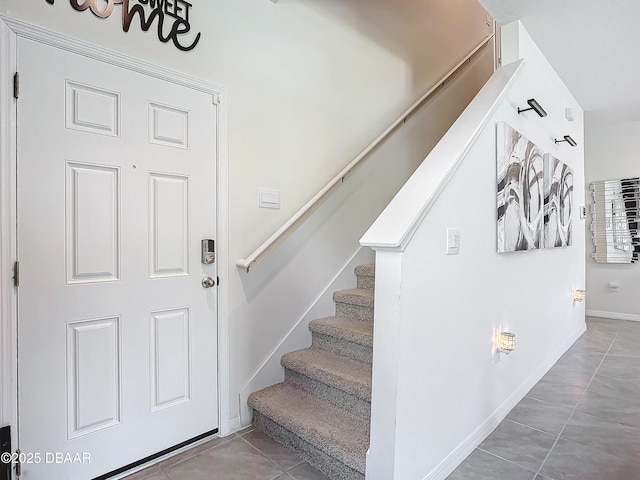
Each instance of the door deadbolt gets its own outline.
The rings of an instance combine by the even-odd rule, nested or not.
[[[203,239],[201,242],[201,264],[211,264],[215,262],[215,241],[211,239]]]
[[[215,286],[216,285],[216,281],[211,277],[209,276],[205,276],[202,280],[202,286],[205,288],[211,288]]]

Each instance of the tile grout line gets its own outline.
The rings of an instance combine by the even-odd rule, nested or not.
[[[256,430],[255,428],[242,434],[235,432],[227,437],[222,437],[230,439],[210,448],[213,449],[231,442],[235,440],[242,440],[242,442],[248,445],[254,450],[259,453],[259,455],[267,460],[280,470],[272,480],[286,479],[295,480],[288,472],[306,462],[302,459],[299,459],[300,461],[294,465],[288,468],[281,465],[268,456],[269,455],[261,450],[243,437],[248,434]],[[196,457],[204,454],[208,449],[207,449],[183,459],[173,464],[167,466],[168,469],[187,461],[192,460]],[[171,478],[165,468],[160,467],[158,472],[150,472],[148,476],[143,477],[141,480],[145,480],[157,473],[161,473],[171,480]]]
[[[616,332],[615,335],[610,344],[609,347],[605,353],[602,358],[589,381],[585,387],[578,400],[574,406],[569,416],[562,427],[558,435],[551,448],[547,454],[544,459],[533,478],[535,480],[536,476],[541,475],[541,471],[553,450],[556,446],[561,437],[561,436],[576,410],[579,403],[582,397],[589,387],[593,381],[614,344],[618,336],[618,332]]]
[[[527,395],[522,399],[527,398],[533,400],[537,402],[543,403],[546,405],[563,407],[568,409],[572,408],[568,406],[563,404],[555,403],[531,396]],[[562,385],[566,385],[564,384],[550,380],[544,380],[547,382],[553,384]],[[576,386],[576,388],[582,388],[577,386]]]
[[[529,425],[504,417],[506,418],[502,420],[504,421],[509,421],[516,424],[527,428],[537,432],[545,434],[552,437],[557,437],[558,435],[554,433],[551,433]],[[563,407],[568,409],[571,407]],[[556,406],[558,405],[553,405]]]
[[[168,479],[169,476],[166,470],[198,456],[206,451],[217,447],[229,442],[235,438],[238,435],[234,432],[226,437],[217,437],[192,445],[180,452],[173,452],[164,459],[152,464],[146,466],[140,470],[134,472],[121,479],[126,480],[148,470],[148,473],[143,477],[138,478],[138,480],[146,480],[157,473],[163,473]],[[210,442],[216,441],[217,440],[221,440],[220,443],[188,456],[188,453]],[[173,463],[167,463],[176,459],[181,456],[185,457]],[[157,472],[152,470],[157,467]],[[227,440],[221,441],[224,439],[229,439]]]
[[[517,467],[525,471],[528,471],[537,475],[537,473],[530,469],[526,468],[521,465],[514,462],[489,451],[483,449],[479,447],[476,447],[476,450],[482,451],[482,452],[490,455],[501,460]]]
[[[164,460],[157,463],[156,465],[159,466],[160,471],[169,477],[167,470],[199,456],[208,450],[216,448],[230,442],[240,435],[234,432],[226,437],[216,437],[220,442],[213,446],[207,448],[192,455],[186,455],[189,451],[194,450],[200,446],[205,445],[207,442],[197,445],[178,454],[173,457],[169,457]],[[163,467],[164,463],[179,456],[183,455],[184,453],[185,457],[173,463],[169,463]],[[146,480],[146,477],[141,479],[142,480]],[[122,479],[127,480],[127,478]]]
[[[271,462],[277,467],[282,470],[274,480],[287,473],[292,469],[305,462],[303,459],[296,455],[300,461],[300,462],[288,468],[283,467],[274,460],[270,458],[268,454],[262,451],[256,446],[249,441],[243,438],[243,436],[239,436],[239,438],[254,449],[261,455]]]

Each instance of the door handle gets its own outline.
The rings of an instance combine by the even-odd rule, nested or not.
[[[202,286],[205,288],[211,288],[215,286],[216,285],[216,281],[211,277],[209,276],[205,276],[202,280]]]

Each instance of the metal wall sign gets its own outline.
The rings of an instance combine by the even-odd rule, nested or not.
[[[70,0],[71,6],[78,11],[90,10],[96,16],[100,18],[108,18],[113,12],[116,5],[122,5],[122,27],[124,32],[128,32],[135,17],[138,16],[141,29],[146,32],[156,23],[158,39],[164,43],[172,41],[176,48],[182,51],[190,51],[197,45],[201,36],[200,32],[190,39],[183,38],[191,31],[190,19],[192,4],[184,0]],[[55,0],[45,0],[50,4],[54,4]]]

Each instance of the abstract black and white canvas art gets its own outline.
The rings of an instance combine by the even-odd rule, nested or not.
[[[498,122],[497,129],[497,224],[498,252],[509,252],[542,248],[543,244],[544,210],[543,205],[543,179],[543,153],[540,148],[506,123]]]
[[[573,191],[574,187],[573,176],[573,170],[552,155],[547,153],[544,158],[544,247],[548,248],[568,246],[572,245]]]

